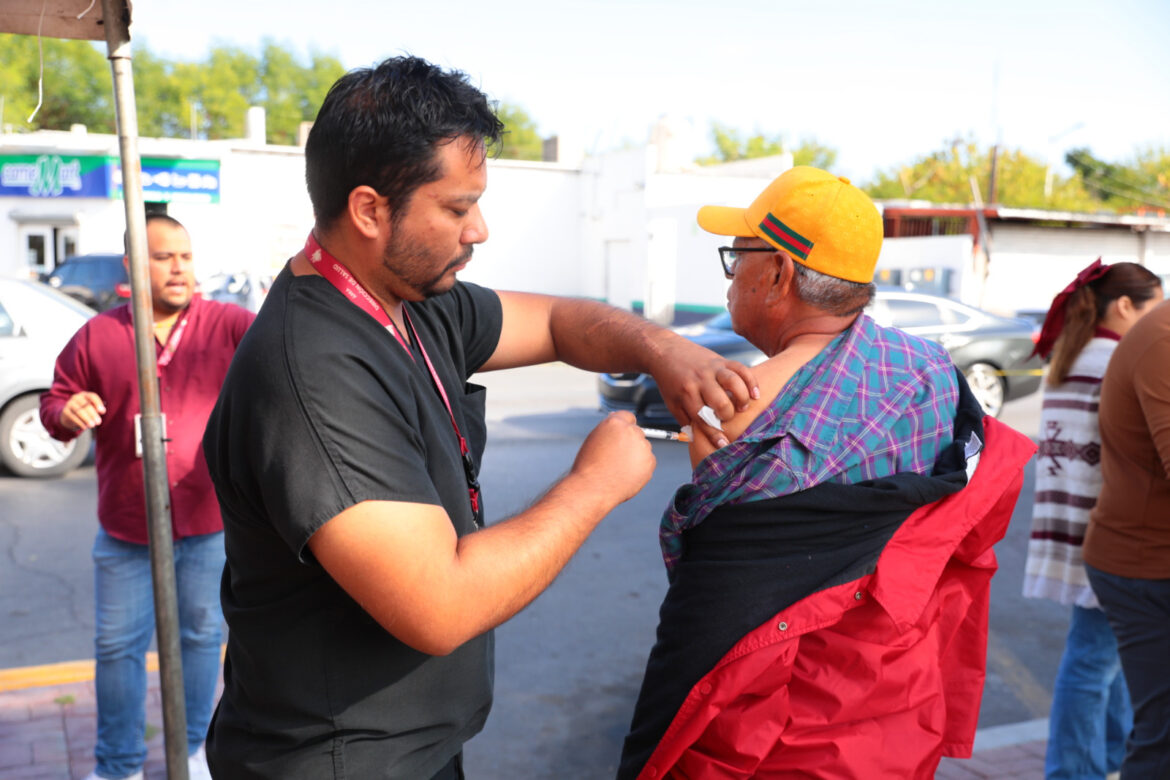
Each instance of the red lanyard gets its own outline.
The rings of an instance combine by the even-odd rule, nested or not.
[[[388,329],[413,361],[414,357],[409,345],[378,301],[369,294],[348,269],[319,244],[311,231],[304,250],[309,261],[321,275],[355,304]],[[482,525],[479,497],[479,486],[469,448],[457,425],[447,393],[404,306],[402,310],[404,320],[424,360],[434,384],[444,403],[457,438],[468,484],[469,497],[476,523]]]
[[[169,365],[175,353],[178,348],[188,321],[189,309],[189,305],[182,317],[174,327],[161,354],[158,356],[157,363],[158,368],[162,368]]]

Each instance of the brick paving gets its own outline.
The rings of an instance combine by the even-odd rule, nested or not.
[[[81,780],[92,769],[96,727],[96,712],[92,679],[84,681],[0,691],[0,780]],[[1014,736],[1011,727],[998,727],[993,739],[977,740],[977,749],[971,760],[943,759],[935,777],[941,780],[976,780],[986,778],[1001,780],[1036,780],[1043,777],[1044,739],[1037,739],[1035,724],[1027,724],[1029,728],[1019,730]],[[147,720],[148,726],[148,756],[145,768],[145,780],[166,780],[160,694],[157,672],[148,674]],[[501,778],[474,778],[478,780],[514,780]],[[980,748],[980,741],[991,746]]]
[[[93,752],[96,739],[96,708],[92,680],[0,692],[0,777],[4,780],[81,780],[94,768]],[[148,780],[166,780],[160,693],[157,674],[151,674],[147,697],[148,753],[145,775]]]

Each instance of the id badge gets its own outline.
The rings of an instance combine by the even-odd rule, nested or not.
[[[138,459],[143,457],[143,442],[142,437],[141,414],[135,414],[134,419],[134,429],[135,455]],[[164,442],[167,440],[166,429],[166,419],[165,414],[160,414],[160,420],[161,436]]]

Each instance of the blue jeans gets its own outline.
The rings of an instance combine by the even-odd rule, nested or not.
[[[1085,565],[1089,579],[1117,639],[1121,662],[1133,702],[1134,721],[1121,771],[1122,780],[1142,780],[1170,777],[1170,675],[1166,672],[1170,655],[1170,579],[1154,580],[1122,577]]]
[[[1104,612],[1099,609],[1088,609],[1073,605],[1066,645],[1055,681],[1045,764],[1045,777],[1049,780],[1099,780],[1120,767],[1125,754],[1125,741],[1132,727],[1132,712],[1118,653],[1117,643]]]
[[[145,744],[146,655],[155,629],[151,568],[148,547],[119,541],[100,529],[92,549],[95,568],[96,632],[95,640],[97,720],[96,769],[99,776],[118,779],[140,771],[148,754]],[[219,586],[225,560],[223,532],[180,539],[174,543],[174,554],[188,748],[193,754],[205,739],[217,686],[222,636]]]

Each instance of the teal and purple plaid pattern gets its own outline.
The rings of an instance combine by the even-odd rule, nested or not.
[[[958,397],[954,366],[947,352],[937,344],[876,323],[865,314],[791,378],[774,401],[738,439],[704,459],[695,469],[690,483],[680,486],[662,518],[659,539],[668,571],[682,555],[681,531],[700,523],[715,507],[783,496],[826,482],[849,484],[901,472],[929,473],[941,451],[950,444]]]

